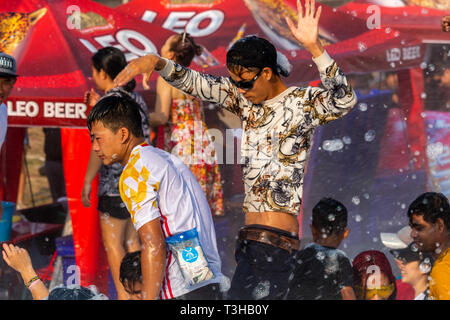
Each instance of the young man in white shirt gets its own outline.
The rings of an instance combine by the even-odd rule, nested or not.
[[[356,103],[356,95],[338,66],[325,51],[318,37],[318,25],[321,7],[316,10],[314,0],[305,0],[305,11],[298,0],[298,26],[286,19],[292,33],[302,46],[310,52],[318,68],[324,89],[316,87],[288,87],[279,75],[288,76],[291,68],[285,56],[280,55],[269,41],[253,36],[241,38],[227,51],[227,67],[231,77],[217,77],[196,72],[153,54],[148,55],[132,61],[115,79],[116,85],[121,85],[139,74],[144,74],[144,84],[155,70],[171,85],[189,94],[223,107],[241,118],[243,129],[242,145],[241,149],[244,160],[243,175],[245,194],[243,209],[245,216],[245,225],[239,233],[236,251],[237,266],[228,296],[233,299],[282,299],[287,292],[288,278],[292,271],[293,255],[299,248],[299,225],[297,219],[301,209],[304,170],[309,153],[315,127],[338,118],[349,112]]]
[[[93,149],[106,166],[119,161],[124,167],[119,182],[120,195],[128,210],[135,228],[139,235],[142,245],[141,260],[142,280],[141,299],[182,299],[192,294],[200,293],[201,299],[220,299],[220,283],[226,283],[226,279],[221,272],[221,261],[218,253],[214,226],[207,200],[200,185],[187,166],[178,158],[160,149],[152,147],[144,141],[138,105],[127,95],[106,97],[100,100],[89,113],[87,121],[93,141]],[[198,245],[185,245],[190,253],[195,252],[199,257],[186,268],[186,264],[180,263],[179,251],[167,245],[165,240],[194,229],[198,234]],[[201,262],[204,256],[206,263],[195,270],[195,278],[192,283],[186,278],[195,262]]]
[[[6,136],[7,126],[7,108],[4,102],[8,97],[13,88],[15,83],[17,79],[16,68],[16,62],[13,57],[2,52],[0,52],[0,152],[1,150]],[[3,208],[0,200],[0,219],[3,213]]]

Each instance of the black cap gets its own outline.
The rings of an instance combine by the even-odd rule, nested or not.
[[[258,68],[271,67],[277,73],[277,51],[273,44],[267,40],[253,35],[249,35],[240,39],[234,43],[227,53],[227,65],[238,65],[247,68],[253,67]]]
[[[412,242],[407,248],[390,250],[390,253],[397,259],[407,263],[415,261],[424,261],[425,259],[429,259],[429,261],[432,261],[432,257],[430,254],[426,253],[420,251],[416,243]]]
[[[0,53],[0,77],[17,77],[16,68],[17,70],[16,60],[11,56],[5,53],[1,52]]]

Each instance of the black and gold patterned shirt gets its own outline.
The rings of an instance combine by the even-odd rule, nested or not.
[[[243,130],[241,146],[241,154],[243,166],[243,180],[245,189],[244,212],[284,212],[296,216],[300,214],[303,186],[304,170],[310,149],[315,127],[336,119],[348,113],[357,101],[356,95],[336,63],[325,51],[321,56],[313,59],[318,68],[324,89],[317,87],[290,87],[277,96],[260,104],[254,104],[245,98],[231,82],[228,77],[217,77],[200,73],[181,66],[172,61],[166,59],[167,65],[158,73],[171,85],[203,100],[220,105],[240,117],[242,121]]]

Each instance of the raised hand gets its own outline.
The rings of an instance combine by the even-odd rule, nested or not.
[[[315,57],[321,55],[323,51],[323,48],[318,36],[319,36],[319,30],[318,26],[322,8],[320,5],[316,11],[315,4],[315,0],[305,0],[305,11],[303,8],[301,1],[297,0],[298,20],[297,26],[289,17],[285,17],[286,22],[291,32],[297,40],[303,46]]]
[[[15,270],[22,274],[33,269],[30,257],[27,251],[24,249],[11,244],[4,243],[2,252],[3,258],[8,265]]]
[[[84,103],[90,106],[94,106],[100,98],[100,95],[91,88],[90,90],[86,92],[84,96]]]

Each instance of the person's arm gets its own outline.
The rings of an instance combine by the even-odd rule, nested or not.
[[[10,267],[19,272],[26,286],[31,280],[36,278],[37,274],[34,269],[32,265],[30,257],[27,251],[24,249],[11,244],[3,243],[3,249],[2,253],[5,261]],[[32,282],[32,284],[28,288],[32,295],[34,300],[41,300],[49,296],[49,291],[45,285],[40,279],[39,279]]]
[[[159,219],[154,219],[144,224],[138,231],[142,246],[141,260],[142,280],[142,285],[141,292],[143,300],[157,300],[162,286],[165,270],[166,258],[166,250],[165,239],[161,229],[161,224]]]
[[[353,288],[350,286],[346,286],[342,288],[341,291],[342,300],[356,300],[356,297]]]
[[[155,70],[172,86],[184,92],[189,95],[196,97],[203,101],[207,101],[211,103],[216,104],[241,117],[243,112],[244,99],[235,86],[231,84],[229,78],[225,77],[218,77],[198,72],[182,66],[171,60],[162,58],[155,54],[149,54],[131,61],[126,68],[121,71],[114,80],[116,86],[122,85],[136,76],[140,74],[144,74],[143,85],[148,88],[147,82],[152,72]]]
[[[316,125],[325,123],[338,118],[349,112],[357,102],[356,95],[344,75],[335,62],[324,49],[319,38],[319,29],[318,25],[321,12],[321,5],[316,12],[314,0],[305,0],[305,8],[304,12],[300,0],[297,1],[299,22],[296,26],[287,16],[286,20],[291,32],[301,45],[311,53],[313,60],[318,68],[321,80],[325,89],[314,87],[308,87],[303,95],[309,100],[308,104],[314,108],[304,108],[305,112],[310,114]]]
[[[156,90],[156,94],[155,111],[149,114],[150,127],[154,127],[166,124],[169,119],[172,101],[172,88],[162,77],[158,77],[157,81]]]
[[[91,151],[87,170],[85,176],[83,188],[82,193],[82,202],[83,206],[88,207],[90,206],[90,198],[92,187],[92,182],[97,174],[101,166],[102,162],[101,160],[91,148]]]

